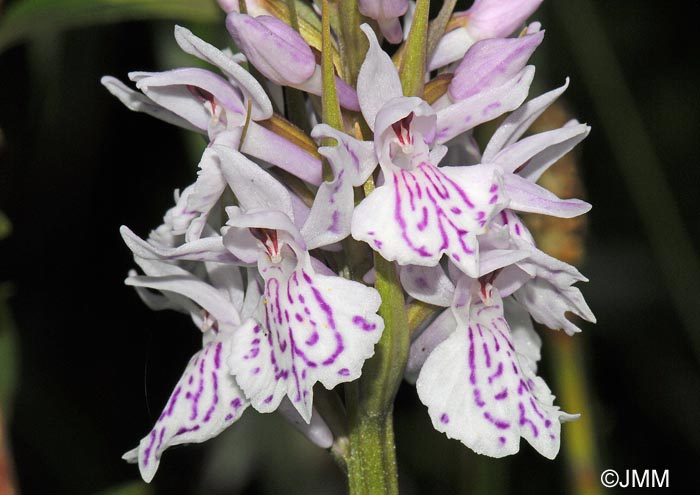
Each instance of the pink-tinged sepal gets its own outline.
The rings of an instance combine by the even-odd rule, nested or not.
[[[361,26],[369,41],[369,48],[358,75],[357,84],[357,91],[359,103],[362,113],[370,129],[374,130],[376,116],[385,104],[394,98],[403,96],[402,86],[397,72],[388,54],[381,49],[374,32],[366,23]]]
[[[337,140],[337,146],[325,146],[318,149],[319,153],[327,158],[333,173],[333,180],[324,182],[318,190],[309,215],[301,229],[301,233],[307,244],[308,249],[327,246],[342,240],[349,235],[354,203],[353,186],[361,186],[370,174],[376,163],[371,143],[358,141],[322,123],[314,128],[313,138],[331,137]]]
[[[408,8],[408,0],[391,0],[387,1],[379,0],[359,0],[358,4],[360,12],[367,17],[377,20],[381,31],[384,37],[392,44],[399,44],[403,39],[403,35],[399,18],[405,14]]]
[[[272,105],[264,89],[252,75],[238,64],[231,55],[220,50],[199,38],[186,28],[179,26],[175,26],[175,39],[182,50],[187,53],[218,67],[231,82],[246,96],[246,100],[251,103],[251,119],[256,120],[264,120],[270,118],[273,113]]]
[[[518,211],[541,214],[563,218],[572,218],[588,212],[591,208],[590,203],[577,199],[561,199],[546,189],[518,175],[510,173],[511,174],[503,174],[504,191],[510,200],[509,208]]]
[[[535,134],[524,138],[506,147],[490,159],[489,163],[493,163],[500,166],[507,173],[515,173],[535,183],[544,172],[564,155],[570,151],[590,133],[590,126],[572,120],[561,128]]]
[[[530,100],[524,103],[507,117],[494,133],[489,141],[483,153],[482,160],[485,162],[491,162],[493,158],[497,154],[504,148],[516,142],[530,127],[534,122],[568,87],[569,83],[569,79],[567,78],[564,85]]]
[[[500,457],[517,453],[521,436],[546,458],[554,458],[559,450],[561,420],[564,415],[553,403],[554,398],[544,381],[535,375],[540,343],[530,324],[510,328],[504,316],[503,302],[496,288],[484,286],[478,281],[464,277],[458,285],[452,309],[457,324],[454,332],[433,350],[423,365],[416,385],[420,399],[427,406],[434,427],[451,438],[457,439],[476,452],[493,457]]]
[[[437,130],[436,143],[444,143],[464,132],[471,129],[480,124],[494,119],[507,112],[514,110],[520,106],[526,98],[536,69],[532,66],[525,66],[518,74],[499,86],[493,87],[483,93],[479,93],[458,101],[442,109],[437,112]]]
[[[261,321],[260,330],[234,336],[233,349],[234,357],[229,363],[241,387],[256,409],[265,412],[276,409],[285,394],[306,422],[310,421],[314,383],[321,382],[328,390],[340,383],[354,380],[359,377],[363,362],[371,356],[383,329],[383,321],[376,313],[381,299],[375,289],[338,277],[318,274],[313,268],[307,252],[294,249],[296,255],[286,254],[277,264],[266,256],[260,258],[258,268],[264,282],[263,301],[259,317]]]
[[[168,247],[157,244],[151,241],[144,241],[135,234],[126,226],[120,226],[120,232],[125,243],[134,255],[145,259],[169,261],[209,261],[225,263],[241,263],[240,259],[233,255],[224,245],[221,236],[203,238],[174,247]]]
[[[409,265],[401,268],[400,273],[400,278],[401,284],[405,291],[412,297],[420,301],[437,306],[448,307],[452,300],[455,288],[453,283],[440,265],[438,264],[434,266],[425,266]]]
[[[578,288],[572,285],[578,282],[588,280],[575,267],[550,256],[533,247],[528,258],[519,262],[516,267],[529,273],[532,278],[514,293],[515,298],[529,311],[534,320],[553,329],[563,329],[569,336],[581,331],[579,327],[566,317],[566,313],[570,312],[584,320],[595,323],[596,319]]]
[[[111,76],[103,76],[100,81],[111,94],[117,98],[130,110],[147,114],[165,122],[193,131],[201,132],[200,128],[192,124],[187,120],[176,113],[159,105],[143,94],[130,88],[119,80]]]
[[[531,56],[542,41],[545,33],[541,32],[518,38],[498,38],[479,41],[470,48],[456,69],[448,90],[450,97],[454,100],[461,100],[504,84],[522,70]]]
[[[355,239],[367,242],[385,258],[406,265],[435,266],[444,252],[465,273],[475,277],[479,274],[477,235],[484,232],[489,221],[507,205],[507,198],[503,195],[500,170],[490,165],[439,168],[425,162],[411,171],[395,167],[385,169],[385,184],[374,191],[354,209],[352,225],[352,234]]]
[[[249,404],[230,373],[226,364],[230,354],[229,332],[217,334],[211,329],[204,337],[205,343],[203,349],[195,354],[189,362],[182,377],[177,384],[164,409],[150,433],[142,439],[138,447],[124,454],[123,458],[130,462],[137,462],[142,476],[146,482],[150,482],[154,476],[164,450],[175,445],[190,443],[201,443],[219,434],[238,419]],[[244,332],[255,323],[250,320],[235,332]]]
[[[543,0],[476,0],[466,13],[466,28],[475,39],[480,39],[506,37],[522,27],[529,16],[536,11]]]

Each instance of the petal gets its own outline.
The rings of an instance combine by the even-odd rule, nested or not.
[[[281,415],[309,440],[316,445],[324,449],[328,449],[332,447],[334,438],[330,429],[324,420],[315,408],[311,409],[313,411],[309,424],[301,417],[287,397],[281,401],[278,410]]]
[[[385,258],[403,265],[409,264],[434,267],[444,253],[467,274],[478,277],[478,248],[476,236],[484,231],[485,227],[492,217],[505,206],[505,199],[501,193],[500,176],[496,169],[487,165],[438,168],[425,162],[412,171],[401,169],[390,170],[385,185],[376,189],[355,208],[351,229],[354,239],[366,241]]]
[[[215,145],[212,147],[220,158],[221,170],[229,185],[233,191],[239,203],[244,210],[259,209],[277,210],[283,212],[293,220],[293,209],[290,194],[285,187],[260,167],[240,153],[228,147]]]
[[[230,56],[194,35],[190,30],[180,26],[175,26],[175,39],[182,50],[216,66],[241,90],[252,104],[251,113],[253,120],[264,120],[270,118],[273,113],[272,105],[263,88],[251,74],[237,63]]]
[[[208,129],[212,118],[212,112],[206,109],[203,100],[209,100],[221,105],[229,111],[227,115],[228,123],[233,126],[241,126],[244,122],[247,111],[237,92],[229,82],[215,73],[200,68],[183,68],[158,73],[134,72],[129,74],[130,78],[136,82],[136,86],[155,102],[182,117],[200,129]],[[192,92],[193,87],[205,92],[200,96]]]
[[[227,186],[226,182],[219,165],[219,158],[212,148],[206,148],[200,161],[197,179],[188,196],[186,204],[187,212],[195,216],[187,229],[185,238],[187,242],[196,241],[201,237],[206,225],[211,210],[216,206]]]
[[[454,333],[457,327],[457,323],[451,310],[450,309],[441,312],[438,316],[411,344],[405,372],[405,379],[410,383],[415,383],[424,364],[429,355],[434,351],[434,349]]]
[[[241,315],[245,294],[242,273],[242,267],[228,264],[205,262],[207,276],[213,287],[217,289],[222,296],[229,301],[237,311]]]
[[[559,450],[560,420],[562,414],[553,403],[553,397],[547,386],[531,369],[532,349],[519,350],[515,345],[515,340],[503,315],[502,301],[496,289],[492,290],[490,305],[469,297],[464,306],[454,309],[458,329],[433,351],[424,364],[416,385],[421,401],[427,405],[434,427],[451,438],[456,438],[476,452],[494,457],[501,457],[518,452],[521,435],[544,457],[554,458]],[[478,284],[471,290],[478,290]]]
[[[225,342],[214,339],[192,357],[168,401],[165,408],[150,433],[142,439],[138,447],[124,455],[125,460],[138,463],[143,479],[147,482],[151,481],[158,467],[163,451],[171,446],[188,443],[201,443],[217,435],[237,420],[248,405],[241,391],[225,365],[230,351]]]
[[[315,58],[308,44],[293,28],[282,21],[272,16],[265,15],[253,17],[235,12],[230,12],[226,19],[226,26],[240,50],[245,54],[247,58],[261,73],[274,82],[281,85],[299,84],[311,77],[315,69],[316,63]]]
[[[505,83],[523,69],[531,55],[543,40],[544,32],[540,31],[534,34],[517,38],[496,38],[483,40],[476,43],[469,49],[455,71],[448,89],[450,96],[455,100],[461,100]]]
[[[459,27],[444,34],[440,39],[427,65],[427,70],[432,71],[441,68],[459,60],[465,55],[468,50],[477,40],[464,27]]]
[[[595,323],[596,319],[583,297],[579,289],[571,286],[558,286],[541,277],[536,277],[528,282],[515,293],[516,300],[525,306],[535,320],[553,329],[562,329],[569,335],[582,331],[579,327],[566,318],[565,314],[570,311],[587,321]]]
[[[239,359],[231,359],[230,366],[238,378],[238,382],[257,410],[267,412],[276,409],[283,395],[287,395],[306,422],[310,421],[313,386],[319,380],[328,390],[342,382],[351,381],[359,377],[364,361],[371,356],[383,329],[383,321],[376,313],[381,299],[375,289],[335,276],[325,276],[313,272],[308,254],[303,252],[300,262],[286,256],[280,264],[271,264],[265,256],[259,263],[259,270],[265,281],[264,315],[265,331],[234,336],[234,353]]]
[[[515,174],[503,174],[504,192],[510,200],[509,208],[518,211],[543,214],[563,218],[571,218],[588,212],[591,208],[590,204],[577,199],[562,200],[551,192],[532,182]]]
[[[494,156],[505,147],[516,142],[527,130],[538,117],[568,88],[569,82],[568,77],[561,87],[539,96],[523,104],[509,115],[494,133],[484,151],[483,156],[483,162],[491,162]]]
[[[241,260],[237,258],[226,249],[224,245],[221,237],[207,237],[172,248],[157,245],[151,242],[144,241],[135,234],[126,226],[120,226],[120,232],[125,242],[134,255],[145,259],[169,261],[187,260],[190,261],[206,261],[236,263],[240,263]]]
[[[253,210],[245,212],[237,207],[228,207],[226,210],[229,217],[227,224],[230,227],[224,235],[224,244],[234,254],[247,262],[255,262],[266,252],[267,248],[261,241],[254,237],[250,231],[251,228],[265,229],[277,232],[278,245],[277,249],[281,256],[286,244],[294,245],[294,249],[305,248],[305,243],[298,230],[287,214],[274,210]]]
[[[369,41],[369,48],[358,75],[357,86],[357,91],[360,107],[368,125],[373,131],[376,115],[385,103],[392,99],[403,95],[401,84],[398,74],[389,56],[380,47],[373,30],[366,23],[361,26]]]
[[[339,105],[346,109],[359,112],[360,107],[357,95],[354,89],[341,79],[335,76],[336,91],[338,96]],[[296,88],[315,95],[322,96],[323,90],[322,73],[320,65],[317,64],[313,73],[309,78],[302,82],[297,84],[289,84],[289,86]]]
[[[524,24],[526,19],[538,8],[543,0],[476,0],[466,14],[468,18],[467,28],[472,35],[478,39],[505,37],[510,35]]]
[[[374,151],[374,143],[370,141],[361,141],[354,138],[325,124],[318,124],[312,130],[311,137],[316,140],[324,138],[332,138],[339,142],[337,146],[321,147],[318,151],[326,156],[333,167],[339,170],[344,169],[353,187],[361,187],[376,168],[377,162]]]
[[[110,93],[116,97],[128,108],[133,111],[145,113],[168,123],[173,124],[186,129],[202,133],[202,129],[192,124],[188,121],[175,113],[157,104],[145,95],[133,90],[117,79],[110,76],[105,76],[101,78],[101,83],[107,88]]]
[[[193,301],[205,310],[215,319],[219,322],[220,326],[235,327],[239,326],[241,321],[237,308],[219,292],[215,288],[183,269],[167,263],[158,261],[142,260],[136,257],[136,261],[149,276],[131,276],[124,281],[126,285],[176,293],[181,295]]]
[[[505,172],[517,173],[535,183],[547,169],[586,137],[590,131],[590,127],[584,124],[575,123],[561,128],[536,134],[525,138],[505,148],[493,157],[491,162],[502,167]]]
[[[320,160],[284,138],[254,122],[250,122],[246,134],[241,143],[241,151],[276,166],[314,185],[319,185],[322,181],[322,168]]]
[[[533,66],[526,66],[518,75],[501,85],[459,101],[437,112],[437,143],[444,143],[456,136],[482,123],[493,119],[520,106],[527,96],[535,71]]]
[[[411,297],[426,303],[444,307],[450,306],[454,293],[455,287],[441,266],[439,264],[432,267],[409,265],[401,268],[400,275],[401,285]]]
[[[403,40],[403,35],[400,21],[396,17],[391,19],[383,20],[380,19],[378,23],[383,36],[388,42],[394,44],[400,44]]]
[[[354,194],[352,186],[345,174],[345,170],[341,169],[334,181],[323,183],[318,190],[308,218],[301,230],[301,234],[304,239],[309,250],[332,244],[341,240],[349,235],[354,203]]]

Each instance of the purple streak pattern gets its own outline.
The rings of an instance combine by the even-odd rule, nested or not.
[[[553,458],[559,450],[560,418],[563,414],[553,403],[553,396],[542,379],[536,376],[536,358],[529,347],[532,341],[538,346],[539,339],[531,334],[532,330],[519,329],[517,337],[504,318],[502,300],[494,288],[487,304],[474,294],[464,306],[453,308],[457,322],[457,329],[431,353],[424,365],[416,384],[419,396],[427,406],[435,429],[446,433],[448,437],[458,439],[476,452],[494,457],[500,457],[518,452],[521,435],[545,457]]]
[[[259,270],[265,281],[260,329],[237,333],[233,339],[233,353],[229,365],[239,384],[258,411],[267,412],[277,408],[285,394],[307,423],[311,417],[312,387],[318,380],[329,389],[340,383],[353,380],[359,377],[363,361],[373,354],[373,348],[383,331],[383,321],[376,313],[381,300],[374,290],[361,284],[338,277],[317,274],[311,266],[308,254],[304,252],[305,260],[299,264],[289,256],[277,265],[266,259],[260,261]]]
[[[216,334],[211,330],[207,337],[214,338],[192,357],[151,432],[142,439],[138,447],[126,453],[123,459],[138,463],[142,476],[147,482],[152,479],[158,467],[162,453],[170,446],[188,443],[200,443],[217,435],[238,419],[249,404],[225,364],[230,352],[230,343],[227,339],[228,335]],[[242,331],[249,326],[253,326],[253,322],[249,321],[236,331]]]
[[[484,231],[486,224],[504,207],[505,199],[502,194],[498,172],[492,167],[485,165],[462,167],[436,167],[424,161],[413,170],[393,168],[384,185],[378,188],[355,209],[352,227],[353,237],[368,242],[388,260],[397,260],[401,265],[412,264],[426,266],[435,266],[444,252],[463,272],[478,277],[478,249],[476,236]]]

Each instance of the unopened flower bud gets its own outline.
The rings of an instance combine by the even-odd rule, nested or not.
[[[315,58],[309,46],[299,34],[291,27],[282,21],[272,16],[263,16],[253,17],[235,12],[231,12],[227,17],[226,24],[229,31],[239,48],[253,65],[265,76],[276,83],[282,85],[297,85],[309,79],[313,74],[316,67]]]

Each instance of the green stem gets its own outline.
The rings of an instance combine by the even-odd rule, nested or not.
[[[402,379],[409,348],[409,329],[403,294],[394,263],[387,261],[375,252],[374,263],[376,274],[375,287],[383,300],[378,312],[383,319],[385,327],[380,340],[375,347],[375,355],[364,364],[362,376],[356,381],[346,385],[346,400],[349,422],[350,453],[348,460],[348,479],[350,495],[398,494],[398,483],[393,430],[393,401]],[[370,193],[374,185],[371,177],[365,185],[365,193]]]
[[[405,44],[405,51],[399,72],[404,95],[407,96],[422,96],[423,92],[427,51],[430,0],[417,0],[413,23],[407,40]]]
[[[359,11],[357,0],[340,0],[339,3],[340,32],[342,41],[341,45],[343,48],[342,58],[344,66],[344,73],[346,77],[346,82],[355,87],[358,74],[368,48],[368,42],[364,34],[359,27],[365,20]]]

